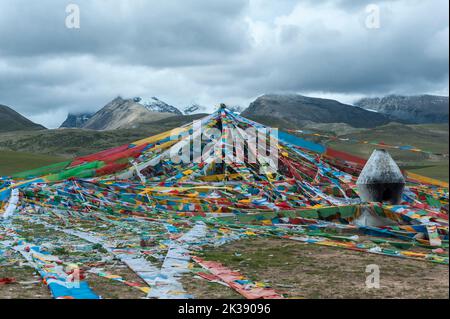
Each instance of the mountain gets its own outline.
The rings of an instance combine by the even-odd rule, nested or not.
[[[426,95],[412,96],[390,95],[385,97],[365,98],[358,101],[355,105],[363,108],[385,114],[395,121],[413,124],[440,123],[448,123],[449,119],[449,98],[444,96]]]
[[[278,123],[289,128],[301,126],[310,123],[345,123],[354,127],[374,127],[388,123],[389,119],[385,115],[369,111],[362,108],[344,104],[334,100],[309,97],[296,94],[266,94],[256,99],[241,115],[254,120],[263,119],[266,124],[272,120],[274,125]]]
[[[95,113],[79,113],[77,114],[69,113],[68,116],[65,121],[61,124],[60,128],[82,128],[86,123],[94,114]]]
[[[150,99],[145,99],[141,97],[134,97],[133,101],[142,105],[148,110],[153,112],[168,113],[172,113],[178,115],[182,115],[182,112],[175,107],[168,104],[162,101],[155,97],[151,97]]]
[[[82,128],[97,130],[108,130],[130,128],[137,128],[141,122],[149,123],[169,117],[176,115],[173,113],[164,113],[151,111],[143,105],[132,99],[125,99],[118,97],[106,105],[92,116],[85,124]]]
[[[208,108],[204,106],[197,104],[192,104],[184,109],[183,112],[186,115],[194,114],[202,112],[207,112]],[[243,108],[241,106],[237,105],[229,106],[231,105],[226,105],[226,106],[231,112],[238,113],[240,114],[243,110]]]
[[[183,112],[186,115],[194,114],[196,112],[207,110],[205,109],[207,108],[198,104],[192,104],[184,109]]]
[[[35,123],[26,118],[7,106],[0,104],[0,132],[16,131],[23,130],[42,130],[47,129],[43,126]]]
[[[231,112],[238,113],[238,114],[242,113],[244,109],[240,106],[239,105],[235,105],[231,106],[227,105],[227,107]]]

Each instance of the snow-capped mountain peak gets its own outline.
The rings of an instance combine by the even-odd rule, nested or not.
[[[156,97],[146,98],[138,97],[134,97],[133,101],[142,105],[148,110],[153,112],[172,113],[179,115],[182,115],[182,112],[177,109],[177,108],[166,103],[160,100]]]
[[[184,109],[184,114],[187,115],[193,114],[196,113],[205,111],[206,109],[205,107],[198,104],[192,104]]]

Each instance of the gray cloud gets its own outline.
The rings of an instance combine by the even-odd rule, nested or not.
[[[116,96],[155,95],[181,108],[190,103],[213,105],[222,101],[234,104],[246,104],[255,97],[266,92],[299,92],[349,100],[356,96],[393,93],[415,94],[426,93],[448,93],[448,2],[444,0],[351,1],[345,0],[295,0],[159,1],[80,0],[76,1],[48,0],[39,1],[3,0],[0,5],[0,103],[9,105],[33,119],[51,127],[59,126],[68,111],[96,110]],[[79,30],[67,29],[64,25],[66,4],[78,3],[81,10],[81,26]],[[367,29],[365,6],[373,1],[380,6],[380,29]]]
[[[81,0],[75,1],[47,0],[32,2],[25,0],[4,0],[1,5],[0,20],[0,38],[5,45],[0,48],[2,54],[8,56],[21,56],[90,54],[127,63],[131,62],[154,66],[166,66],[211,63],[245,49],[246,43],[245,34],[245,26],[238,22],[247,4],[245,0],[217,1],[212,2],[195,0],[173,1],[151,1],[135,0],[130,3],[119,0]],[[82,28],[76,30],[65,28],[65,7],[72,2],[78,4],[80,8]]]

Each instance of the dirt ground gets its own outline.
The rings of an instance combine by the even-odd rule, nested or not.
[[[134,287],[128,286],[121,282],[119,282],[93,274],[88,274],[86,280],[91,288],[95,292],[104,299],[138,299],[145,298],[146,294],[142,291]],[[138,283],[145,288],[146,285],[142,279],[140,278],[125,265],[117,266],[112,267],[110,266],[104,267],[104,270],[120,276],[127,281]]]
[[[31,267],[20,265],[20,263],[16,263],[11,265],[0,267],[0,278],[14,278],[17,282],[10,284],[0,284],[0,299],[47,299],[51,298],[50,292],[37,273]]]
[[[449,266],[434,264],[429,262],[410,260],[357,252],[337,248],[306,244],[290,240],[260,238],[239,241],[217,248],[207,249],[197,255],[207,260],[217,261],[232,269],[237,271],[254,281],[265,282],[288,298],[445,298],[449,299]],[[50,292],[32,268],[22,266],[17,262],[0,268],[0,277],[14,277],[17,282],[12,284],[0,285],[0,299],[19,298],[31,299],[51,298]],[[198,277],[193,273],[188,273],[181,279],[187,292],[200,299],[225,298],[239,299],[243,297],[231,289],[218,283],[212,283]],[[122,298],[137,299],[145,297],[145,293],[137,289],[115,281],[87,273],[87,280],[91,288],[102,297],[115,299]],[[114,265],[105,265],[103,270],[123,277],[127,280],[145,285],[133,272],[119,262]],[[380,270],[380,288],[366,288],[366,266],[372,264],[378,265]]]
[[[425,262],[357,252],[331,247],[305,244],[288,240],[276,239],[255,239],[236,242],[222,247],[204,251],[202,255],[203,259],[218,261],[255,281],[268,283],[275,289],[290,298],[410,298],[449,298],[449,266]],[[184,284],[187,290],[198,298],[234,298],[239,296],[229,288],[216,283],[211,283],[190,274],[184,278]],[[378,265],[380,272],[380,288],[366,288],[366,277],[371,274],[366,272],[366,267],[372,264]]]

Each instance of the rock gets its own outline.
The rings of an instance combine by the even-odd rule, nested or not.
[[[94,114],[95,113],[79,113],[77,114],[69,113],[68,116],[65,121],[61,124],[60,128],[82,128],[86,123]]]
[[[188,115],[198,111],[202,109],[203,107],[197,104],[193,104],[193,105],[186,107],[183,112],[184,112],[184,114]]]

